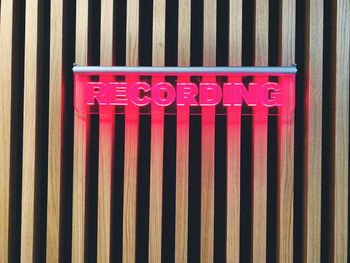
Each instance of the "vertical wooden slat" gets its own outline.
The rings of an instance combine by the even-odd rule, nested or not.
[[[252,157],[253,161],[252,186],[252,262],[266,262],[266,242],[267,192],[267,140],[268,118],[268,112],[266,107],[258,105],[253,109],[252,128]],[[255,60],[254,62],[255,66],[268,66],[268,40],[269,8],[269,1],[265,0],[255,0]],[[258,86],[268,81],[268,77],[258,77],[254,80],[258,85]]]
[[[240,222],[240,169],[241,125],[241,108],[236,107],[232,108],[231,107],[227,109],[227,189],[226,238],[226,258],[227,262],[239,262],[239,254]],[[229,52],[229,66],[241,66],[242,50],[242,0],[230,0],[229,5],[229,44],[228,48]],[[241,78],[233,77],[228,80],[232,83],[241,82]]]
[[[36,113],[37,109],[36,104],[37,92],[37,54],[38,16],[38,0],[29,0],[26,4],[26,9],[25,13],[26,17],[25,28],[25,60],[24,83],[23,140],[23,159],[22,192],[22,209],[21,232],[21,262],[31,262],[33,259],[34,225],[34,204],[35,182],[35,146],[36,142],[35,138],[36,128]]]
[[[124,175],[124,188],[123,211],[123,262],[135,262],[136,250],[136,212],[137,190],[137,168],[138,136],[139,119],[138,114],[138,109],[132,105],[125,106],[125,152]],[[127,0],[127,12],[126,35],[126,66],[137,66],[139,62],[139,0]],[[129,83],[131,80],[127,80]]]
[[[50,62],[49,103],[49,109],[48,164],[47,221],[47,225],[46,260],[49,262],[58,262],[59,258],[59,240],[60,208],[61,168],[62,132],[62,117],[63,113],[62,104],[63,85],[62,80],[62,50],[63,28],[63,0],[51,0],[50,45]]]
[[[313,0],[307,0],[306,5],[305,58],[305,127],[305,136],[304,151],[305,155],[304,170],[304,190],[303,194],[304,202],[304,210],[303,221],[304,226],[303,239],[303,262],[320,262],[321,258],[321,195],[322,165],[321,161],[322,143],[322,81],[323,71],[322,67],[323,39],[323,1]]]
[[[188,226],[188,169],[189,147],[189,105],[185,105],[181,107],[177,107],[177,126],[176,159],[176,190],[175,235],[175,263],[187,262]],[[178,13],[178,66],[190,66],[190,44],[191,30],[190,26],[191,12],[191,0],[179,0]],[[178,81],[189,81],[189,78],[184,77],[182,78],[178,78]]]
[[[97,232],[98,236],[97,253],[98,262],[109,262],[110,256],[111,206],[111,191],[113,159],[114,136],[115,122],[114,107],[111,106],[103,111],[100,111],[99,122],[99,165],[98,188],[98,227]],[[113,60],[113,0],[102,0],[101,3],[101,51],[100,66],[112,66]],[[101,76],[99,81],[113,81],[113,77],[107,76]]]
[[[214,180],[215,146],[215,106],[207,106],[202,108],[202,145],[201,168],[201,229],[200,258],[201,262],[213,262],[214,244]],[[216,13],[217,7],[216,0],[204,0],[203,43],[203,66],[216,66]],[[203,82],[216,82],[215,77],[203,77]]]
[[[6,262],[8,259],[8,241],[9,219],[9,199],[10,177],[10,151],[11,103],[12,71],[12,32],[13,28],[12,24],[13,18],[13,1],[9,0],[3,0],[1,4],[1,22],[0,26],[1,30],[0,37],[0,58],[2,65],[0,72],[1,83],[0,94],[0,146],[1,144],[0,151],[0,196],[1,200],[0,205],[0,252],[1,262]]]
[[[89,133],[89,124],[90,120],[89,115],[79,113],[75,110],[74,115],[74,146],[73,181],[73,206],[72,239],[72,262],[84,262],[84,250],[85,228],[85,211],[86,177],[87,144]],[[76,63],[83,65],[87,65],[88,33],[88,2],[83,0],[77,0],[76,5]]]
[[[149,235],[149,262],[161,262],[162,224],[162,205],[163,183],[163,157],[164,135],[164,108],[153,103],[151,104],[151,132],[150,181]],[[165,54],[165,0],[153,0],[153,26],[152,59],[152,66],[164,66]],[[153,77],[152,82],[153,85],[164,80],[164,78],[157,77]]]
[[[282,108],[278,121],[278,186],[277,209],[277,258],[278,262],[293,262],[293,219],[294,197],[294,114],[287,114]],[[295,38],[296,0],[282,0],[280,8],[280,28],[279,53],[280,51],[279,64],[282,66],[289,66],[295,62]]]
[[[349,52],[350,42],[350,3],[346,0],[339,0],[335,2],[336,22],[334,35],[332,40],[333,46],[333,58],[332,62],[334,67],[332,72],[333,104],[332,114],[334,134],[334,138],[332,138],[334,150],[332,150],[333,156],[331,157],[334,162],[331,171],[334,183],[334,188],[332,191],[333,215],[332,226],[333,230],[330,232],[335,236],[331,237],[332,242],[331,248],[331,257],[330,262],[347,262],[348,258],[348,192],[349,158],[349,72],[350,56]]]

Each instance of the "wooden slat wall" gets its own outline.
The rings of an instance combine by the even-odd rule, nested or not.
[[[83,262],[84,258],[85,217],[85,209],[86,205],[85,201],[86,195],[87,158],[88,144],[90,121],[90,117],[75,111],[74,114],[74,150],[73,173],[73,204],[72,227],[72,262]],[[77,64],[86,65],[88,62],[88,5],[87,1],[79,0],[76,3],[76,37],[75,56]]]
[[[29,261],[33,261],[34,235],[34,201],[36,172],[37,168],[35,164],[36,160],[35,147],[37,143],[36,139],[37,125],[37,109],[38,69],[37,56],[38,34],[38,0],[33,0],[31,1],[27,1],[26,10],[25,35],[25,57],[24,88],[23,124],[23,151],[22,200],[21,240],[21,262]]]
[[[240,173],[241,139],[241,108],[235,109],[228,109],[227,114],[227,187],[226,222],[226,258],[227,262],[239,262],[240,248]],[[230,0],[229,5],[229,42],[228,51],[229,55],[228,62],[228,66],[241,66],[242,56],[242,31],[243,1],[239,0]],[[239,77],[238,79],[232,79],[229,81],[240,81]]]
[[[305,48],[306,53],[305,60],[305,141],[304,149],[306,161],[304,164],[304,219],[303,254],[303,262],[320,262],[321,258],[321,190],[322,175],[321,156],[319,153],[322,149],[322,92],[319,88],[322,84],[322,76],[323,72],[322,61],[322,56],[318,55],[323,53],[323,6],[322,1],[306,1],[305,6],[306,13]]]
[[[125,109],[125,139],[124,184],[123,213],[123,248],[122,256],[123,262],[135,262],[136,252],[136,215],[137,193],[137,168],[138,158],[137,154],[138,150],[138,144],[139,122],[138,109],[132,105],[128,105]],[[139,1],[135,0],[127,0],[126,29],[126,66],[138,66],[139,62],[139,11]],[[136,82],[136,79],[125,80],[128,81]]]
[[[277,258],[279,262],[293,262],[293,230],[294,208],[294,159],[294,114],[285,115],[281,109],[282,114],[278,120],[278,187],[277,210]],[[280,31],[279,47],[280,51],[279,58],[279,66],[287,66],[295,63],[295,38],[296,0],[282,0],[280,4]]]
[[[14,255],[20,255],[21,262],[33,262],[45,254],[47,262],[62,262],[69,257],[72,262],[94,261],[110,263],[112,254],[122,262],[136,262],[138,250],[147,251],[146,262],[160,262],[172,252],[174,262],[187,262],[189,253],[197,253],[201,262],[223,261],[214,248],[225,247],[227,263],[249,258],[254,262],[267,262],[273,258],[277,262],[319,262],[323,260],[331,262],[348,262],[349,102],[350,26],[350,1],[344,0],[327,2],[316,0],[245,1],[240,0],[212,1],[178,0],[177,19],[167,17],[169,0],[149,0],[150,9],[140,10],[140,0],[76,0],[73,5],[67,0],[49,0],[50,12],[46,12],[41,0],[26,0],[23,29],[15,23],[20,15],[18,1],[2,0],[1,4],[0,133],[0,262],[15,261]],[[196,150],[201,162],[199,191],[200,200],[198,233],[188,223],[193,215],[189,210],[190,145],[191,139],[189,110],[187,106],[179,108],[176,123],[176,148],[174,188],[174,210],[172,215],[165,214],[164,192],[163,179],[167,176],[163,164],[168,155],[164,151],[165,113],[153,104],[150,125],[150,149],[139,149],[139,110],[131,105],[126,107],[124,127],[115,126],[116,117],[113,107],[99,116],[99,137],[95,136],[91,117],[75,111],[67,102],[68,91],[73,89],[72,82],[63,77],[64,70],[71,67],[65,59],[64,48],[74,50],[75,62],[80,65],[94,64],[96,51],[100,53],[100,65],[112,65],[123,58],[115,57],[122,40],[125,44],[125,65],[137,67],[140,63],[140,36],[146,33],[140,30],[140,15],[143,11],[153,18],[152,23],[141,26],[149,28],[152,40],[152,66],[164,66],[168,55],[176,57],[178,66],[189,66],[201,60],[204,66],[216,66],[218,53],[226,52],[228,66],[241,66],[249,53],[252,58],[251,65],[267,66],[274,60],[283,67],[297,62],[301,65],[297,77],[296,114],[277,116],[276,127],[268,120],[267,112],[256,108],[252,117],[251,160],[241,160],[241,142],[247,132],[241,122],[241,108],[228,109],[226,120],[226,145],[221,145],[226,151],[226,174],[215,174],[215,130],[216,126],[214,108],[202,107],[201,127],[196,127],[201,133],[201,150]],[[149,151],[149,208],[144,231],[149,239],[140,239],[136,221],[143,217],[137,210],[139,199],[144,197],[137,196],[140,159],[138,155]],[[241,176],[245,162],[251,163],[251,203],[247,202],[247,193],[241,191]],[[216,208],[215,179],[226,175],[226,203]],[[167,33],[168,24],[177,24],[177,54],[170,54]],[[68,29],[64,29],[66,15],[75,11],[75,25],[71,25],[75,38],[75,46],[67,46]],[[123,210],[120,243],[115,238],[114,205],[120,205]],[[171,222],[167,216],[173,216],[173,236],[172,247],[164,246],[164,226]],[[123,176],[122,199],[112,203],[114,178]],[[124,153],[123,160],[116,159],[115,141],[125,127]],[[225,243],[215,238],[216,223],[220,216],[225,216]],[[241,221],[247,208],[251,210],[249,248],[243,247],[247,239],[244,226]],[[198,38],[192,40],[194,19],[202,18],[202,43],[196,43]],[[23,36],[24,62],[17,61],[18,43],[14,43],[15,36]],[[277,174],[276,197],[267,191],[274,170]],[[277,130],[277,149],[270,149],[269,134],[273,129]],[[62,139],[74,135],[74,145],[70,154]],[[15,155],[16,137],[21,137],[23,145],[21,155]],[[62,167],[64,156],[72,156],[70,172]],[[23,95],[15,87],[14,78],[23,78]],[[125,14],[125,30],[117,30],[124,25],[117,23],[116,14]],[[63,220],[62,214],[67,207],[72,209],[70,221]],[[228,44],[217,43],[222,29],[227,36]],[[68,193],[74,197],[69,207],[61,202]],[[20,232],[10,228],[10,218],[20,224]],[[91,196],[93,178],[97,178],[96,197]],[[277,163],[269,167],[269,158],[275,151]],[[14,207],[16,197],[21,199],[20,215]],[[63,117],[74,113],[74,123],[69,124]],[[225,28],[218,28],[218,19],[225,16]],[[267,228],[276,222],[276,233],[267,233]],[[276,209],[276,221],[270,222],[268,215]],[[198,251],[188,251],[190,234],[193,247],[198,247]],[[198,60],[192,52],[202,48],[202,56]],[[24,67],[23,76],[16,75],[19,71],[14,65]],[[254,32],[246,32],[248,20],[253,26]],[[98,167],[95,172],[88,169],[95,160]],[[116,165],[124,168],[124,175],[117,174]],[[46,228],[38,225],[41,217],[46,219]],[[71,188],[62,181],[72,176]],[[21,181],[21,186],[11,184],[14,177]],[[46,43],[49,52],[41,52],[42,43]],[[92,13],[101,21],[95,26],[96,19],[88,19]],[[247,39],[253,42],[251,47],[242,45]],[[276,207],[269,207],[268,198],[272,198]],[[23,109],[19,112],[13,108],[23,103]],[[45,60],[49,61],[49,69],[42,68]],[[301,185],[294,183],[294,178],[302,178]],[[23,119],[23,125],[14,125],[14,121]],[[50,21],[50,25],[45,32],[44,21]],[[46,97],[44,91],[48,91],[48,102],[41,104]],[[127,82],[136,82],[139,78],[128,78]],[[225,209],[224,214],[216,214],[217,209]],[[164,80],[153,77],[153,84]],[[241,78],[233,78],[228,81],[241,82]],[[125,32],[124,36],[115,36],[116,32]],[[294,204],[294,200],[302,200],[302,205]],[[278,27],[270,17],[277,17]],[[267,236],[275,236],[275,245],[271,240]],[[216,81],[206,76],[203,81]],[[17,237],[21,246],[14,245]],[[97,204],[96,209],[86,201]],[[227,7],[218,10],[217,4]],[[94,213],[97,223],[90,218]],[[94,50],[96,41],[100,50]],[[266,79],[255,78],[256,83]],[[46,110],[48,119],[42,119]],[[46,127],[47,136],[41,136]],[[116,10],[124,5],[126,10]],[[302,162],[303,168],[295,167]],[[271,47],[278,42],[276,50]],[[330,156],[325,161],[321,156]],[[190,81],[185,77],[180,81]],[[292,240],[299,236],[301,240]]]
[[[115,121],[114,108],[111,107],[101,114],[99,118],[99,161],[98,184],[98,214],[97,245],[97,256],[98,262],[110,262],[111,215],[111,199],[113,163],[113,152],[115,128]],[[112,0],[101,0],[101,27],[100,50],[100,66],[112,66],[113,62],[113,13],[114,9]],[[107,76],[103,78],[99,81],[113,81],[113,77]]]
[[[56,176],[62,174],[62,142],[63,130],[55,128],[63,125],[62,116],[63,118],[63,107],[64,83],[62,79],[62,66],[63,60],[62,56],[63,46],[63,1],[61,0],[51,2],[51,19],[50,23],[51,27],[50,32],[50,82],[49,121],[48,166],[48,171],[47,216],[47,235],[46,258],[47,262],[57,262],[59,258],[60,216],[60,212],[61,176]]]
[[[253,142],[252,151],[252,166],[253,164],[252,175],[252,262],[264,262],[266,258],[266,237],[267,197],[267,148],[268,112],[266,108],[264,109],[258,106],[254,111],[255,116],[253,116],[252,126],[252,144]],[[268,65],[268,19],[269,9],[268,1],[262,0],[263,1],[257,0],[255,3],[255,39],[254,62],[255,66],[261,66]],[[267,81],[266,77],[259,77],[254,80],[257,83]]]
[[[188,185],[189,145],[189,107],[184,105],[184,107],[178,108],[177,122],[176,163],[176,194],[175,227],[175,263],[187,262],[188,234],[188,191],[189,187]],[[190,66],[190,46],[191,30],[190,26],[191,4],[191,0],[179,0],[178,15],[178,66]],[[184,77],[184,81],[188,81],[188,78]]]
[[[2,201],[0,203],[0,252],[1,258],[8,258],[8,248],[9,250],[8,241],[9,218],[10,186],[10,156],[11,112],[11,106],[8,102],[11,98],[11,89],[6,87],[12,87],[11,70],[12,72],[12,45],[13,27],[12,23],[13,17],[13,5],[12,1],[1,1],[1,22],[0,29],[1,27],[0,39],[1,43],[0,50],[0,58],[3,64],[0,73],[2,82],[0,90],[0,146],[1,144],[0,151],[0,197]]]
[[[333,78],[331,84],[333,90],[332,105],[332,129],[334,129],[332,133],[332,142],[334,146],[332,150],[331,163],[332,189],[331,187],[332,197],[332,227],[331,234],[332,238],[330,260],[334,262],[344,262],[348,260],[348,201],[349,161],[349,89],[350,41],[350,25],[349,21],[350,17],[350,5],[349,1],[338,0],[333,6],[332,15],[337,17],[336,21],[335,30],[332,36],[332,60],[334,67],[332,68]]]

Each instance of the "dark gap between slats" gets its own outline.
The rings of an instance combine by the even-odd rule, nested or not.
[[[226,185],[227,163],[227,153],[226,149],[227,141],[227,119],[226,115],[217,115],[215,118],[215,193],[214,216],[214,262],[226,262]]]
[[[148,262],[149,226],[149,210],[150,164],[151,132],[151,115],[140,114],[139,119],[138,157],[137,201],[136,230],[136,262]],[[144,1],[140,1],[139,30],[139,56],[140,66],[152,66],[152,33],[153,11],[153,0],[146,0]]]
[[[227,119],[226,115],[216,115],[215,120],[215,179],[214,222],[214,262],[226,262],[226,200],[227,192],[226,194],[227,166]],[[217,14],[216,57],[216,66],[227,66],[228,62],[228,43],[229,21],[229,1],[227,0],[217,1]],[[218,77],[216,82],[222,87],[223,83],[227,81],[226,78]],[[219,107],[223,107],[223,106],[221,101]]]
[[[332,53],[334,52],[334,46],[332,41],[335,41],[335,32],[336,28],[334,23],[332,1],[328,0],[324,2],[324,28],[323,32],[324,36],[323,63],[323,88],[322,95],[323,99],[322,104],[322,174],[321,219],[321,262],[324,263],[329,262],[331,255],[331,244],[333,240],[332,235],[333,234],[332,227],[333,206],[332,199],[332,187],[334,187],[334,182],[332,178],[332,164],[334,160],[332,152],[332,144],[334,140],[334,124],[332,112],[333,112],[332,107],[336,105],[332,100],[332,88],[334,75],[334,62]]]
[[[148,249],[149,227],[149,209],[150,165],[151,122],[151,115],[140,115],[139,126],[138,163],[137,203],[136,228],[136,262],[148,262]]]
[[[296,75],[295,96],[295,128],[294,135],[295,133],[294,170],[294,223],[293,244],[294,252],[293,261],[297,263],[302,261],[303,253],[303,248],[306,244],[303,243],[303,220],[306,216],[303,212],[304,210],[303,195],[305,187],[305,180],[306,180],[304,172],[304,160],[305,156],[304,151],[304,130],[305,98],[305,46],[306,6],[305,1],[297,0],[296,5],[297,14],[296,21],[296,62],[298,66],[298,74]]]
[[[74,125],[74,109],[73,105],[74,91],[74,82],[72,70],[72,66],[75,60],[75,9],[76,11],[75,2],[76,1],[64,0],[63,5],[63,28],[62,61],[62,79],[63,95],[62,99],[63,109],[62,124],[63,122],[62,149],[61,157],[62,163],[60,206],[60,227],[59,262],[71,262],[72,233],[72,206],[73,176],[73,165]]]
[[[11,125],[10,172],[10,184],[9,207],[9,221],[8,246],[9,256],[8,260],[11,262],[20,262],[21,232],[21,203],[22,181],[22,157],[23,135],[23,102],[24,72],[24,52],[25,24],[25,1],[21,0],[14,0],[13,5],[13,24],[12,47],[12,73],[11,78],[12,82],[11,93]]]
[[[176,115],[166,115],[164,123],[164,146],[163,155],[164,153],[163,166],[164,171],[163,174],[163,199],[162,222],[162,262],[174,262],[175,236],[175,195],[176,173],[176,129],[177,125],[176,120]]]
[[[177,66],[178,44],[178,0],[167,0],[166,3],[166,19],[165,42],[165,65],[168,66]]]
[[[123,231],[123,204],[124,182],[124,161],[125,139],[125,115],[119,113],[116,117],[115,125],[114,158],[114,168],[112,180],[112,197],[111,204],[112,208],[111,215],[111,257],[111,262],[122,262]]]
[[[267,163],[267,227],[266,262],[270,262],[273,263],[277,261],[276,255],[277,239],[277,160],[278,156],[277,133],[278,122],[277,116],[271,114],[268,118],[268,122]],[[279,0],[271,0],[269,3],[269,45],[268,49],[269,55],[269,66],[278,66],[278,50],[279,28]],[[277,81],[276,77],[273,81]]]
[[[164,124],[164,133],[163,170],[164,168],[163,177],[163,199],[162,232],[162,262],[174,262],[175,236],[175,198],[176,176],[176,130],[177,124],[175,115],[165,115]],[[178,1],[170,1],[168,0],[166,4],[166,19],[165,42],[165,66],[177,66],[178,33]],[[172,77],[165,80],[171,83],[176,87],[176,78]],[[164,114],[168,114],[166,110]]]
[[[174,262],[175,256],[175,209],[176,165],[176,138],[177,120],[176,115],[167,115],[167,110],[165,110],[164,125],[164,137],[163,160],[163,182],[162,227],[162,262]],[[177,66],[178,33],[178,0],[166,0],[166,14],[165,37],[165,66]],[[171,83],[176,88],[176,77],[169,77],[164,80]]]
[[[113,18],[113,65],[121,66],[125,66],[126,52],[126,0],[114,0],[114,11],[113,13],[115,14]]]
[[[241,179],[241,187],[240,204],[241,208],[240,213],[240,260],[243,262],[249,262],[251,259],[251,245],[252,239],[251,234],[252,218],[252,116],[242,115],[241,122],[241,161],[240,165]],[[254,62],[254,17],[255,3],[253,0],[243,1],[243,27],[244,29],[242,35],[242,66],[252,66]],[[253,80],[250,78],[244,78],[241,80],[247,84]]]
[[[98,199],[98,167],[99,145],[99,114],[90,114],[90,129],[87,148],[86,179],[85,230],[85,236],[84,253],[85,261],[90,262],[96,262],[97,258],[97,219],[98,209],[97,205]],[[100,61],[100,18],[101,4],[100,0],[89,0],[88,5],[89,3],[88,14],[89,15],[88,22],[88,65],[99,65]],[[93,78],[90,80],[97,81],[98,79]]]
[[[111,215],[111,245],[110,254],[111,262],[122,262],[123,232],[123,210],[124,176],[124,163],[125,141],[125,114],[116,114],[115,119],[115,128],[114,153],[114,161],[113,159],[114,167],[112,180]],[[125,66],[126,50],[126,0],[114,0],[113,37],[113,65]],[[124,79],[122,80],[117,79],[117,81],[124,81]]]
[[[36,116],[36,128],[35,163],[35,183],[34,206],[34,221],[33,254],[33,260],[36,262],[40,262],[45,261],[46,255],[46,232],[47,198],[47,180],[48,158],[48,131],[49,87],[49,60],[50,52],[49,48],[50,26],[50,4],[48,1],[40,0],[38,2],[38,27],[37,50],[37,96],[36,105],[37,109]]]
[[[200,245],[201,201],[201,115],[191,115],[189,122],[189,186],[188,209],[188,262],[200,262]],[[191,0],[191,25],[190,62],[191,66],[201,66],[203,57],[203,0]]]

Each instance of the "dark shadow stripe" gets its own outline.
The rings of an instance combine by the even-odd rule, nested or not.
[[[188,208],[188,262],[200,262],[200,246],[201,198],[201,115],[191,115],[189,122],[189,185]],[[191,23],[190,66],[201,66],[203,57],[203,10],[204,12],[203,0],[191,0]],[[199,82],[198,78],[192,78],[191,81]]]
[[[99,145],[99,114],[90,114],[90,134],[87,147],[86,180],[85,227],[85,237],[84,252],[85,262],[96,262],[97,258],[97,221],[98,209],[97,205],[98,201],[98,167]],[[101,4],[100,0],[89,0],[88,16],[89,14],[88,23],[88,65],[99,65],[100,61],[100,18]]]
[[[11,92],[11,133],[10,156],[10,185],[9,208],[9,219],[8,248],[9,256],[8,260],[11,262],[20,262],[21,232],[21,214],[22,168],[23,126],[23,108],[24,66],[24,45],[23,45],[25,37],[25,0],[13,0],[13,16],[12,55],[12,74],[11,79],[12,83]]]
[[[124,174],[124,163],[125,141],[125,115],[118,114],[116,117],[115,127],[114,160],[114,169],[113,174],[112,181],[111,220],[111,262],[122,262],[123,231],[123,208]]]
[[[140,115],[139,126],[138,166],[138,182],[137,187],[136,230],[136,262],[148,262],[148,249],[149,227],[149,209],[150,165],[150,152],[151,130],[151,115]]]
[[[323,263],[331,261],[332,253],[333,232],[333,225],[332,225],[334,216],[332,195],[334,192],[334,179],[332,175],[332,171],[334,166],[334,148],[332,144],[334,143],[334,110],[335,104],[333,100],[332,91],[335,70],[334,68],[334,58],[333,54],[334,50],[334,45],[331,41],[335,41],[336,22],[334,18],[335,13],[334,6],[330,0],[326,0],[324,3],[324,28],[323,32],[324,36],[323,63],[323,88],[322,95],[323,99],[322,104],[322,194],[321,198],[322,202],[321,207],[321,262]]]
[[[214,262],[226,262],[226,199],[227,193],[226,194],[227,165],[227,119],[225,115],[220,116],[218,114],[215,118],[215,183],[214,216]],[[217,23],[216,46],[216,66],[228,66],[228,53],[229,31],[229,1],[227,0],[217,1]],[[217,78],[217,82],[221,85],[226,81],[222,78]],[[219,107],[223,107],[221,102]]]
[[[268,118],[268,122],[267,161],[267,227],[266,262],[270,262],[272,263],[277,262],[276,254],[277,242],[277,164],[278,156],[277,133],[278,121],[277,116],[270,115]],[[269,55],[269,66],[278,66],[278,54],[279,26],[279,0],[271,0],[269,3],[269,45],[268,49]],[[277,79],[273,80],[277,82]]]
[[[240,168],[241,175],[240,208],[240,260],[243,262],[251,262],[251,254],[252,232],[251,228],[252,224],[252,117],[250,116],[242,115],[241,122],[241,153]],[[242,32],[242,66],[252,66],[254,63],[254,36],[255,0],[248,0],[243,2],[243,17],[242,26],[244,30]],[[248,114],[251,114],[251,109],[246,107],[243,104],[242,111]],[[251,78],[246,78],[242,80],[246,84],[251,81]]]
[[[38,21],[37,56],[37,74],[36,123],[36,130],[35,161],[35,182],[34,205],[34,227],[33,260],[36,262],[40,262],[45,261],[46,255],[46,226],[47,204],[47,180],[48,158],[48,126],[49,92],[49,64],[50,50],[49,46],[50,40],[50,4],[48,1],[40,0],[38,2]]]
[[[63,107],[63,112],[62,121],[63,125],[62,129],[63,133],[62,138],[62,150],[61,159],[62,163],[61,186],[60,213],[60,228],[59,261],[62,262],[71,262],[72,234],[72,208],[73,176],[73,161],[74,131],[74,109],[73,105],[74,91],[74,81],[71,68],[75,60],[75,30],[76,10],[75,1],[68,0],[64,0],[63,5],[63,25],[62,68],[62,86],[64,90],[62,99]]]
[[[296,10],[297,14],[296,21],[296,62],[298,66],[299,74],[296,75],[295,96],[295,128],[294,133],[295,139],[294,144],[295,148],[294,153],[294,199],[294,206],[293,247],[294,251],[293,260],[295,262],[302,262],[303,254],[303,247],[305,246],[303,238],[303,223],[305,214],[303,213],[304,207],[303,200],[304,196],[303,195],[305,187],[304,181],[305,183],[304,165],[304,138],[305,104],[305,76],[304,72],[305,70],[305,29],[306,23],[305,19],[306,15],[306,6],[305,1],[297,0],[296,5]]]
[[[125,142],[125,115],[121,114],[117,114],[115,120],[115,130],[114,153],[114,158],[113,162],[114,164],[112,182],[111,217],[111,243],[110,256],[111,262],[122,262],[123,236],[123,209],[124,187],[124,164]],[[114,4],[113,37],[113,65],[121,66],[125,66],[126,60],[126,0],[114,0]]]
[[[138,173],[136,221],[136,262],[148,262],[149,217],[150,166],[150,156],[151,134],[151,115],[140,115],[139,120],[139,132],[138,155]],[[141,66],[152,66],[152,33],[153,11],[153,1],[151,0],[140,1],[139,30],[139,53],[140,57],[139,61]],[[147,78],[142,81],[147,81]]]
[[[176,132],[177,124],[175,115],[166,115],[164,123],[164,134],[163,167],[164,171],[163,174],[163,199],[162,222],[162,262],[174,262],[175,252],[175,198],[176,176]]]
[[[113,65],[121,66],[125,66],[126,56],[126,0],[114,0],[114,8],[113,29]]]

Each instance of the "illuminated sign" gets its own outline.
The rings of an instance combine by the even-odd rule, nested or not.
[[[140,107],[142,114],[150,113],[150,104],[154,104],[164,108],[166,114],[176,114],[176,109],[187,105],[191,109],[190,113],[199,114],[202,107],[215,107],[217,114],[225,114],[227,107],[240,107],[243,114],[256,114],[254,108],[266,108],[269,114],[291,114],[294,110],[295,100],[294,96],[296,67],[169,67],[83,67],[75,66],[73,70],[75,77],[75,96],[74,105],[76,110],[82,113],[102,113],[104,108],[115,108],[114,113],[123,113],[125,108],[129,105]]]

